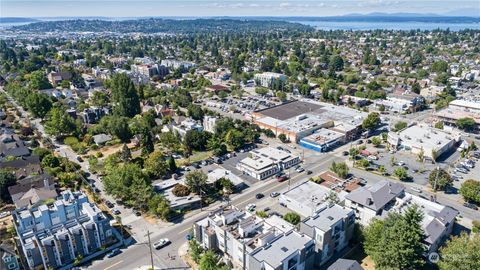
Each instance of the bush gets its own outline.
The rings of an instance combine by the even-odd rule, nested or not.
[[[294,225],[297,225],[300,221],[301,218],[300,217],[297,213],[293,212],[290,212],[286,214],[285,213],[284,220]]]
[[[172,192],[175,196],[180,197],[184,197],[189,195],[190,193],[190,189],[186,186],[179,184],[178,184],[173,188]]]
[[[98,152],[94,155],[98,158],[99,158],[103,157],[103,153],[102,152]]]
[[[64,142],[66,145],[73,146],[75,143],[76,145],[79,141],[76,137],[70,136],[68,138],[67,136],[64,140]]]
[[[284,134],[283,133],[279,135],[278,136],[278,137],[282,143],[288,143],[289,141],[288,137]]]
[[[462,184],[459,190],[459,192],[463,197],[465,201],[471,202],[475,203],[480,204],[480,181],[470,179],[468,180],[467,180],[463,183]]]
[[[261,218],[265,218],[268,217],[267,213],[263,211],[256,211],[256,215]]]

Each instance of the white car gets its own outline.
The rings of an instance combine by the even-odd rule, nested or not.
[[[422,193],[422,189],[417,187],[411,187],[411,191],[412,190],[418,193]]]
[[[154,248],[156,249],[160,249],[170,244],[171,242],[168,238],[164,238],[162,239],[161,239],[153,244]]]
[[[300,173],[304,171],[304,168],[299,166],[299,167],[296,168],[296,172]]]
[[[251,203],[246,206],[246,210],[250,212],[254,211],[256,207],[256,205],[252,203]]]

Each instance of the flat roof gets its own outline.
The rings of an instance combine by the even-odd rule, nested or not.
[[[339,221],[348,216],[354,210],[350,209],[347,209],[336,204],[332,204],[319,211],[312,216],[303,221],[307,225],[311,227],[315,227],[325,232],[329,230],[334,225]]]
[[[313,103],[301,101],[294,101],[286,103],[280,105],[265,109],[256,111],[256,113],[271,117],[277,119],[281,120],[285,120],[303,114],[321,109],[322,107],[321,105]]]
[[[328,143],[332,141],[337,140],[345,136],[343,133],[338,132],[334,130],[322,128],[318,130],[314,133],[306,137],[302,138],[303,141],[305,141],[317,144],[323,144]]]
[[[413,146],[414,145],[418,148],[431,149],[435,149],[442,148],[456,138],[456,134],[451,134],[442,130],[430,127],[423,125],[415,125],[407,128],[399,133],[398,136],[402,141],[402,144],[409,145]]]
[[[294,253],[299,251],[303,249],[312,239],[304,234],[300,234],[294,231],[291,231],[280,236],[265,246],[251,253],[252,258],[253,257],[260,262],[264,262],[274,268],[276,268],[281,265],[283,261]]]
[[[297,202],[298,204],[306,206],[312,209],[320,209],[322,204],[325,204],[325,200],[327,195],[334,191],[322,185],[317,184],[311,181],[307,181],[303,183],[294,187],[288,191],[285,192],[281,195],[288,198],[289,200]],[[344,190],[336,193],[342,202],[347,194]]]

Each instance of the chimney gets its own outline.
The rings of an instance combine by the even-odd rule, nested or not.
[[[366,203],[368,205],[374,204],[373,203],[373,202],[371,198],[367,198]]]

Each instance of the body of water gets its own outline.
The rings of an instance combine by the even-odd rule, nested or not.
[[[414,22],[344,22],[322,21],[293,21],[295,22],[312,26],[320,30],[374,30],[378,29],[395,30],[415,30],[417,29],[422,30],[449,29],[453,31],[458,31],[466,29],[475,29],[480,30],[480,23],[436,23]]]

